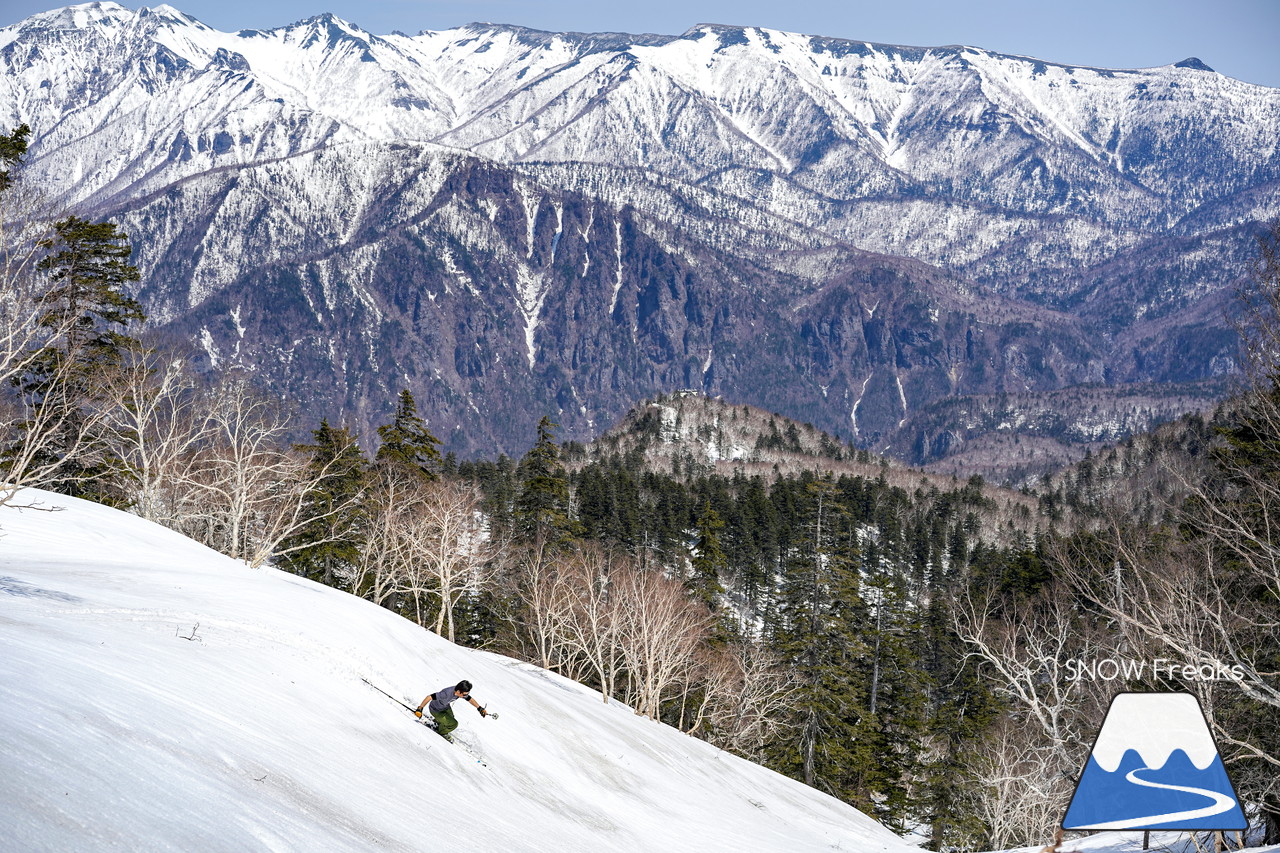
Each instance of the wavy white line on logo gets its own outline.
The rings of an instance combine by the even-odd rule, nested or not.
[[[1090,825],[1088,829],[1101,830],[1115,830],[1139,828],[1159,824],[1168,824],[1212,816],[1223,813],[1237,806],[1237,802],[1231,797],[1212,790],[1154,782],[1137,778],[1136,773],[1154,768],[1142,767],[1129,772],[1125,778],[1131,783],[1146,787],[1176,791],[1204,796],[1213,800],[1213,804],[1202,808]]]

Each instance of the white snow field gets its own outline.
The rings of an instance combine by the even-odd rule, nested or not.
[[[456,847],[490,853],[563,850],[622,851],[909,851],[908,844],[848,805],[599,698],[598,693],[525,663],[455,645],[361,599],[276,570],[248,568],[154,524],[106,507],[31,489],[17,499],[40,508],[0,508],[0,850],[25,851],[446,851]],[[469,706],[455,702],[460,737],[486,760],[484,765],[414,721],[409,713],[361,682],[363,677],[415,705],[426,693],[465,678],[499,719],[483,719]]]

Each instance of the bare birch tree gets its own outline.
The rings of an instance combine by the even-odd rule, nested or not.
[[[310,510],[306,498],[333,473],[331,466],[310,470],[308,457],[284,443],[291,423],[281,406],[258,393],[244,376],[232,376],[220,384],[208,397],[209,439],[192,464],[190,477],[196,504],[186,522],[195,528],[201,541],[256,568],[276,556],[326,541],[309,540],[287,549],[280,544],[311,522],[345,511],[351,502],[363,499],[363,495],[350,496],[346,503],[330,505],[318,515]]]
[[[410,537],[403,535],[410,518],[419,509],[413,504],[418,492],[417,483],[384,468],[368,499],[367,512],[368,524],[358,558],[352,565],[340,567],[337,571],[339,579],[346,583],[352,593],[384,606],[401,587],[400,581],[405,564],[414,559]]]
[[[440,606],[434,630],[451,641],[455,640],[455,607],[465,592],[478,593],[489,580],[483,570],[489,558],[486,526],[480,510],[481,497],[472,485],[437,479],[424,485],[421,523],[418,529],[417,548],[432,583],[429,589],[439,600]]]
[[[985,738],[971,747],[968,764],[969,779],[955,780],[957,784],[973,785],[978,795],[972,799],[977,806],[978,816],[989,830],[984,847],[999,849],[1038,844],[1051,837],[1064,812],[1074,787],[1073,781],[1061,772],[1053,749],[1044,740],[1036,722],[1025,712],[1004,717]]]
[[[697,654],[710,633],[710,618],[706,607],[691,597],[682,583],[666,577],[659,571],[639,569],[625,564],[614,568],[611,578],[618,621],[617,637],[629,678],[634,687],[636,713],[658,720],[664,694],[674,686],[691,678],[697,661]]]
[[[583,659],[598,682],[603,701],[607,703],[614,694],[624,660],[620,639],[624,623],[619,600],[613,584],[614,571],[624,566],[629,559],[607,551],[596,544],[584,544],[568,555],[552,580],[556,591],[552,598],[555,615],[555,633],[566,648]]]
[[[68,461],[84,458],[99,450],[93,443],[105,410],[101,406],[82,409],[80,389],[90,378],[86,368],[65,360],[41,376],[45,389],[38,395],[27,395],[7,385],[0,393],[0,506],[9,504],[24,487],[45,485],[55,479],[69,481],[64,469]],[[5,333],[14,341],[28,339],[24,322],[12,319],[30,308],[31,302],[25,302],[22,294],[0,293],[0,324],[6,327]],[[17,347],[12,350],[6,349],[0,356],[0,374],[7,374],[10,381],[21,381],[21,376],[32,367],[38,354]],[[38,338],[46,346],[56,346],[66,328]]]
[[[196,514],[188,520],[197,524],[202,531],[201,540],[231,557],[247,561],[258,552],[255,523],[284,498],[285,482],[299,478],[306,463],[296,454],[290,455],[281,449],[289,426],[287,417],[277,406],[258,393],[245,376],[233,376],[226,379],[206,397],[210,431],[209,442],[199,453],[192,470],[192,479],[198,495]]]
[[[953,608],[957,635],[989,672],[998,693],[1011,707],[972,765],[977,778],[980,808],[993,820],[992,832],[1022,844],[1047,837],[1068,805],[1074,779],[1084,765],[1094,727],[1103,715],[1111,684],[1080,677],[1079,663],[1095,660],[1114,647],[1106,628],[1078,609],[1073,596],[1065,589],[1050,585],[1023,601],[991,591],[982,594],[967,589],[957,595]]]
[[[704,695],[689,731],[709,730],[709,740],[718,746],[748,758],[757,759],[762,755],[768,738],[780,726],[791,725],[782,721],[789,696],[787,674],[778,656],[756,643],[743,641],[719,650],[703,650],[701,686]]]
[[[149,349],[129,350],[120,369],[105,377],[102,443],[117,480],[125,484],[126,497],[134,514],[179,530],[192,507],[193,466],[200,450],[209,440],[211,424],[187,363],[182,357]]]
[[[564,634],[561,628],[566,607],[561,601],[563,596],[554,546],[547,535],[536,535],[533,541],[514,558],[516,564],[514,586],[520,607],[515,621],[517,641],[526,645],[530,650],[532,660],[546,669],[556,670],[568,675],[562,668],[566,662]]]
[[[992,672],[998,692],[1029,717],[1047,743],[1061,772],[1071,775],[1078,772],[1092,722],[1100,717],[1097,693],[1067,665],[1073,660],[1090,660],[1107,647],[1096,628],[1076,609],[1072,595],[1051,585],[1026,601],[1014,602],[993,592],[982,594],[966,590],[957,595],[954,607],[957,635],[972,648],[970,655],[979,659]]]

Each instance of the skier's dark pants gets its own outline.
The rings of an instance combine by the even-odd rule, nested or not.
[[[451,733],[457,728],[458,723],[451,707],[446,707],[442,712],[430,711],[432,717],[435,721],[437,725],[437,732],[447,740],[452,740]]]

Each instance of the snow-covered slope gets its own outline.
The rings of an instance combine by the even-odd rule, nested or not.
[[[846,804],[614,705],[605,706],[594,691],[512,659],[458,647],[362,600],[275,570],[251,570],[160,527],[112,509],[33,490],[21,495],[39,509],[0,508],[0,818],[6,850],[236,851],[441,850],[545,851],[552,849],[659,851],[676,845],[711,850],[906,852],[907,844]],[[487,721],[459,703],[460,737],[485,759],[485,766],[414,722],[409,714],[362,683],[364,677],[415,704],[424,694],[465,677],[500,719]]]

